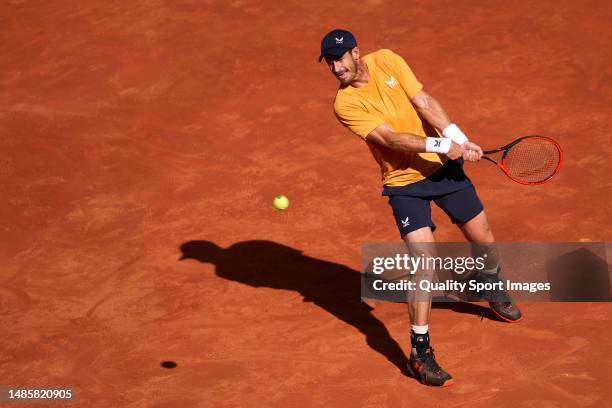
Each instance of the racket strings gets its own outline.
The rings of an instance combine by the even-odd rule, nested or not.
[[[561,154],[556,144],[546,139],[540,138],[525,138],[509,149],[506,156],[503,161],[503,165],[510,176],[525,182],[532,183],[542,182],[553,176],[557,170],[561,159]]]

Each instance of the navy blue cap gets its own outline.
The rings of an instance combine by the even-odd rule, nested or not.
[[[319,57],[319,63],[327,54],[335,57],[342,57],[344,53],[357,46],[356,40],[352,33],[348,31],[340,29],[335,29],[326,34],[322,40],[321,45],[321,53]]]

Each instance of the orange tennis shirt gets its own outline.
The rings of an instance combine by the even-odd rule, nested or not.
[[[425,137],[439,137],[437,131],[425,121],[425,125],[409,100],[424,88],[402,57],[387,49],[382,49],[362,57],[363,62],[367,65],[370,77],[369,83],[359,88],[349,86],[339,89],[334,100],[334,111],[339,121],[350,130],[365,140],[381,169],[383,185],[394,186],[402,186],[419,181],[432,174],[446,161],[446,157],[442,157],[435,153],[416,153],[395,151],[367,141],[368,134],[381,124],[386,123],[396,132],[409,133]]]

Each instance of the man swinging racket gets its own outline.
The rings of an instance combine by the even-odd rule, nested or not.
[[[476,243],[495,243],[482,205],[473,185],[462,170],[462,160],[477,161],[482,157],[482,149],[468,138],[449,118],[438,101],[426,92],[402,57],[387,49],[381,50],[362,56],[353,35],[345,30],[333,30],[323,37],[319,62],[324,59],[332,74],[341,82],[334,101],[334,111],[339,121],[366,142],[382,171],[383,195],[387,196],[402,239],[409,245],[434,242],[435,225],[432,221],[430,202],[434,201],[460,229],[468,241]],[[429,339],[428,325],[432,301],[409,300],[412,349],[408,367],[411,373],[425,385],[446,386],[453,384],[453,378],[437,364]],[[492,297],[484,297],[497,315],[510,323],[521,319],[521,312],[505,293],[497,293]],[[478,279],[487,282],[499,282],[499,265],[478,272]]]

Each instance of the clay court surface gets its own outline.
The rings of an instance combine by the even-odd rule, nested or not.
[[[359,252],[361,243],[398,240],[390,209],[380,193],[379,171],[366,146],[336,122],[330,106],[338,83],[317,60],[321,36],[336,26],[353,30],[364,53],[386,47],[404,56],[420,80],[472,139],[489,149],[528,133],[555,137],[565,149],[565,164],[556,180],[536,188],[514,184],[487,162],[465,165],[486,207],[496,238],[501,242],[610,241],[610,137],[612,104],[610,3],[606,1],[537,1],[493,2],[468,1],[364,2],[266,2],[240,1],[85,1],[64,2],[4,1],[0,7],[0,318],[0,387],[74,387],[77,407],[324,406],[405,407],[602,407],[612,398],[612,306],[608,303],[521,303],[525,321],[515,325],[500,323],[478,305],[436,307],[432,312],[431,335],[438,359],[457,382],[444,390],[424,386],[400,372],[409,352],[409,329],[405,304],[359,301]],[[436,208],[437,239],[460,242],[461,235]],[[275,211],[270,204],[276,194],[287,194],[292,204],[286,212]],[[162,368],[162,361],[175,361],[176,368]]]

